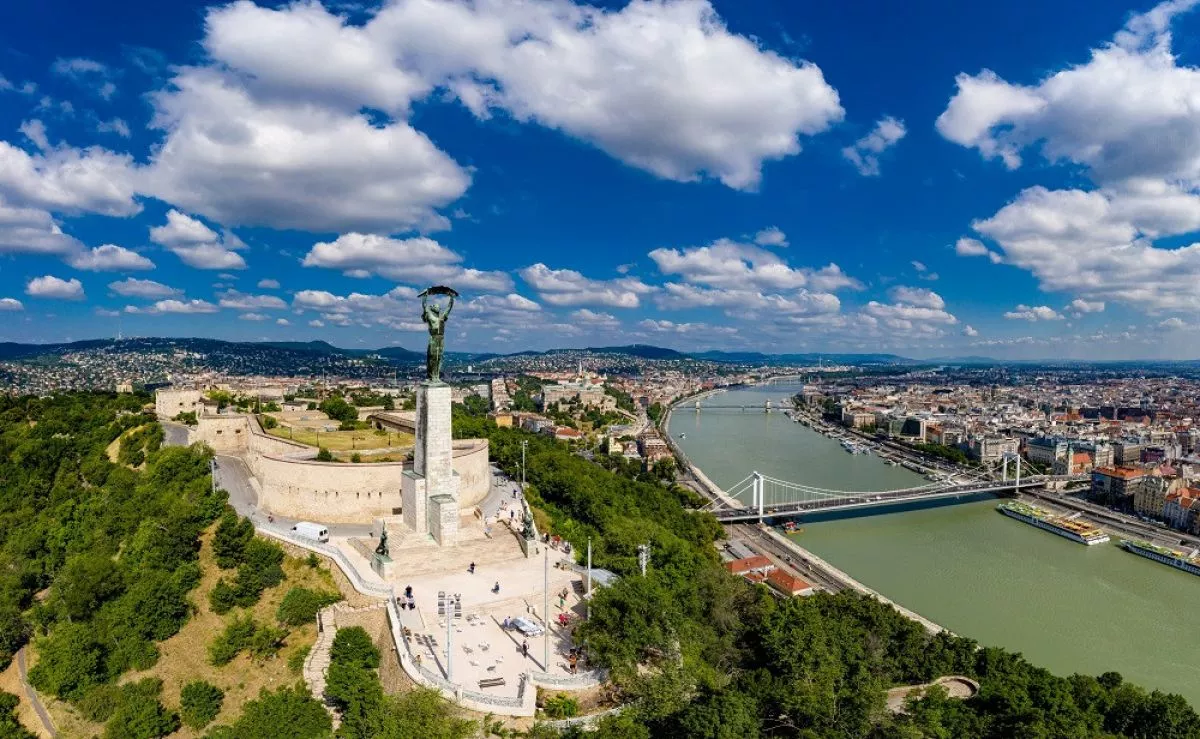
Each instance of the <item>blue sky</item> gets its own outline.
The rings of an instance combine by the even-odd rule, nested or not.
[[[416,291],[446,282],[464,294],[449,325],[452,349],[496,351],[641,342],[679,348],[784,351],[891,351],[913,356],[1132,358],[1200,357],[1200,245],[1200,15],[1193,0],[1164,2],[846,3],[654,1],[587,5],[560,0],[397,0],[385,4],[91,3],[44,0],[0,9],[0,220],[0,341],[59,341],[117,334],[325,340],[348,347],[423,344]]]

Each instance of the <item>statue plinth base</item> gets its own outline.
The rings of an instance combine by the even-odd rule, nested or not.
[[[413,469],[405,471],[402,478],[402,511],[404,522],[416,534],[429,534],[442,546],[452,546],[457,542],[458,534],[457,502],[458,498],[458,479],[452,467],[451,387],[439,382],[423,382],[418,387],[416,397],[414,460]]]
[[[385,580],[390,580],[394,569],[394,563],[389,556],[375,553],[370,562],[371,568],[376,574]]]

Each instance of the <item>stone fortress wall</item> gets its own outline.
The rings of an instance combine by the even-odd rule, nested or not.
[[[397,515],[401,508],[401,482],[404,466],[402,462],[380,463],[349,463],[319,462],[314,459],[316,449],[266,434],[253,415],[233,414],[229,415],[200,415],[190,441],[206,443],[218,453],[238,455],[243,458],[259,483],[259,507],[281,516],[331,523],[369,522],[378,517]],[[470,510],[487,496],[491,483],[491,471],[488,458],[489,444],[485,438],[453,441],[453,468],[459,479],[459,510]],[[170,412],[177,400],[168,399],[168,418],[176,414]]]
[[[155,400],[155,407],[157,415],[167,419],[171,419],[184,412],[194,412],[198,414],[203,411],[201,390],[176,389],[157,390]]]

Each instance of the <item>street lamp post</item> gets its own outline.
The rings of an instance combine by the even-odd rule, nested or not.
[[[543,667],[544,671],[550,673],[549,656],[549,642],[551,623],[548,607],[549,599],[549,546],[545,547],[544,570],[544,599],[543,616],[545,623],[544,644]]]
[[[522,492],[524,492],[526,481],[526,451],[528,440],[521,440],[522,456],[522,477],[521,482]]]

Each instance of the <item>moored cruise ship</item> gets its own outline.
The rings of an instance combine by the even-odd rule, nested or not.
[[[1200,558],[1195,551],[1190,554],[1156,545],[1146,541],[1128,540],[1123,540],[1119,543],[1126,550],[1139,555],[1193,574],[1200,576]]]
[[[998,510],[1008,516],[1083,544],[1092,545],[1109,542],[1109,536],[1101,530],[1089,523],[1059,516],[1045,510],[1020,501],[1008,501],[998,505]]]

